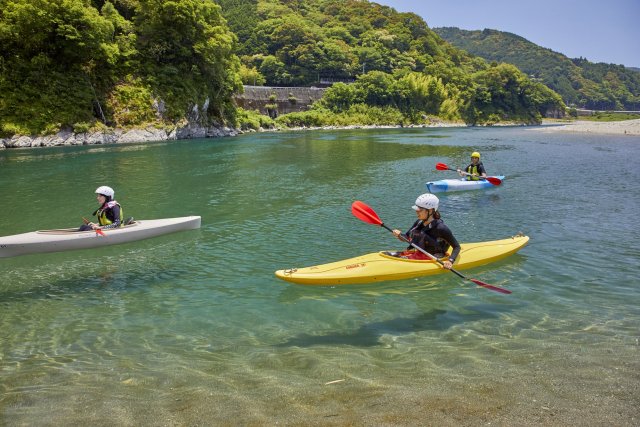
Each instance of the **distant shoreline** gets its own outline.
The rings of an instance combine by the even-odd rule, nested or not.
[[[462,123],[444,121],[427,124],[400,126],[396,125],[361,125],[339,126],[308,127],[281,129],[266,129],[242,131],[238,129],[189,127],[168,133],[163,130],[149,128],[124,131],[119,129],[85,134],[74,134],[69,131],[43,137],[16,136],[6,139],[0,139],[0,149],[28,148],[75,145],[96,145],[130,143],[140,143],[199,138],[235,136],[243,133],[260,132],[301,131],[351,129],[414,128],[468,127]],[[526,127],[533,131],[544,132],[564,132],[640,136],[640,119],[607,122],[544,120],[541,126],[515,125]],[[507,123],[494,125],[489,127],[515,126]]]
[[[603,134],[623,135],[640,136],[640,119],[629,120],[608,122],[576,121],[569,122],[549,121],[543,121],[543,125],[539,127],[533,128],[530,130],[542,132],[563,132],[580,133]]]

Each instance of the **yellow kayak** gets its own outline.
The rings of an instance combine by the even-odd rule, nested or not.
[[[279,278],[293,283],[309,285],[327,285],[360,284],[391,280],[400,280],[448,272],[438,263],[431,260],[414,260],[395,257],[384,252],[375,252],[344,260],[315,266],[300,268],[295,268],[275,271],[275,275]],[[454,265],[454,269],[463,270],[491,263],[507,257],[523,248],[529,242],[529,237],[520,235],[505,239],[492,241],[461,244],[461,251]]]

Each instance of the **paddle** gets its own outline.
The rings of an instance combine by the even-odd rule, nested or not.
[[[352,214],[359,219],[365,222],[383,227],[393,233],[393,230],[384,224],[374,210],[364,203],[360,201],[354,201],[352,205]],[[491,285],[476,279],[468,278],[452,268],[449,270],[463,279],[471,281],[479,286],[498,292],[510,295],[511,291],[506,289]],[[441,265],[445,265],[442,261],[429,253],[425,250],[411,242],[405,237],[405,236],[400,235],[403,240],[410,244],[410,245]]]
[[[94,230],[98,236],[105,236],[104,232],[100,229],[99,228]],[[88,225],[90,222],[89,220],[83,217],[82,218],[83,222]]]
[[[497,186],[501,184],[502,182],[503,181],[498,178],[492,177],[477,177],[481,180],[485,180],[492,184]],[[441,171],[446,170],[456,171],[457,173],[457,169],[449,168],[447,164],[441,163],[437,163],[436,165],[436,169]],[[462,172],[466,175],[472,176],[474,175],[467,172]]]

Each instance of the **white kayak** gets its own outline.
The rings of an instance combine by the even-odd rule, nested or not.
[[[441,192],[464,191],[470,190],[485,189],[495,187],[495,185],[486,180],[478,180],[476,181],[463,179],[449,179],[427,182],[426,186],[429,192],[434,193]],[[501,181],[505,179],[505,176],[492,176],[492,178],[500,179]]]
[[[147,220],[138,220],[128,225],[114,229],[103,230],[101,235],[92,230],[88,231],[77,231],[77,229],[63,229],[43,230],[8,236],[0,237],[0,258],[31,254],[86,249],[119,244],[146,239],[174,232],[199,228],[201,224],[201,216],[187,216],[187,217]]]

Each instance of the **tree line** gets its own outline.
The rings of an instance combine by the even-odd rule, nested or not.
[[[279,117],[280,124],[320,124],[420,123],[435,117],[475,124],[489,124],[504,121],[538,123],[547,112],[565,108],[559,95],[512,65],[488,62],[442,40],[419,16],[369,2],[353,0],[192,0],[0,0],[0,131],[3,135],[51,133],[68,126],[79,132],[102,126],[121,127],[174,124],[193,119],[194,106],[205,111],[207,121],[249,127],[269,121],[237,108],[232,99],[244,84],[288,85],[313,85],[321,77],[356,79],[353,84],[334,84],[312,111]]]
[[[436,33],[452,44],[471,53],[487,60],[514,64],[525,73],[540,81],[559,94],[567,105],[574,107],[597,110],[640,110],[640,72],[622,65],[599,63],[593,63],[584,58],[570,59],[564,55],[536,45],[521,37],[510,33],[487,29],[480,31],[469,31],[451,27],[433,29]]]
[[[237,39],[225,23],[218,5],[211,1],[191,0],[170,1],[158,0],[0,0],[0,131],[4,134],[53,133],[62,127],[71,126],[77,131],[84,131],[97,124],[120,127],[182,120],[192,107],[210,100],[208,109],[212,116],[221,121],[227,120],[235,114],[231,96],[242,87],[238,72],[240,64],[235,52]]]
[[[564,104],[558,95],[539,82],[530,79],[515,67],[507,64],[491,64],[444,41],[417,15],[412,13],[398,13],[394,9],[365,1],[349,0],[219,0],[232,31],[238,36],[241,75],[244,83],[282,86],[313,85],[322,77],[356,79],[354,85],[334,84],[310,114],[295,114],[296,124],[304,124],[305,116],[313,116],[314,126],[318,120],[330,124],[332,120],[347,121],[349,115],[370,121],[386,117],[387,121],[416,123],[431,115],[451,120],[462,120],[470,124],[487,124],[507,121],[538,123],[548,111],[563,110]],[[371,117],[363,117],[368,109]]]

